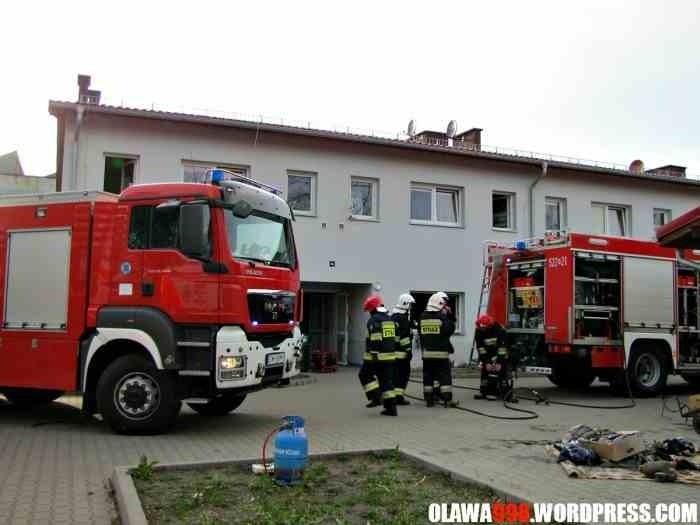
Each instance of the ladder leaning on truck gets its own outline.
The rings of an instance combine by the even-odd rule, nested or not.
[[[219,170],[210,173],[210,183],[135,184],[118,195],[98,192],[80,192],[0,197],[0,275],[4,281],[0,298],[0,391],[12,402],[23,407],[48,402],[67,392],[83,393],[83,410],[89,414],[99,413],[118,432],[161,432],[172,428],[183,401],[202,415],[223,415],[239,407],[248,393],[286,381],[298,373],[301,339],[298,324],[301,310],[299,267],[292,229],[292,211],[274,188]]]
[[[596,377],[610,383],[615,389],[626,393],[628,383],[637,396],[653,396],[663,391],[669,374],[679,374],[689,382],[696,383],[700,380],[700,311],[698,300],[700,290],[699,253],[686,249],[679,258],[675,251],[651,241],[583,233],[551,232],[543,238],[518,241],[512,244],[486,242],[481,306],[507,328],[510,345],[517,350],[520,366],[548,374],[553,383],[563,387],[587,387]]]

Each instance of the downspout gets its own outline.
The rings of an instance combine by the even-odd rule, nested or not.
[[[541,166],[541,171],[534,181],[530,184],[529,189],[529,238],[534,238],[534,189],[537,184],[545,177],[547,173],[548,165],[546,161],[542,161]]]
[[[73,175],[73,189],[74,191],[79,189],[78,184],[79,179],[78,175],[79,159],[79,144],[80,132],[84,117],[85,109],[83,105],[79,105],[76,109],[76,128],[74,134],[74,142]]]

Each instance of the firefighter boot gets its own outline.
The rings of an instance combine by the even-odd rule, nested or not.
[[[374,392],[371,398],[370,397],[370,401],[367,405],[366,403],[366,408],[371,408],[376,407],[381,405],[379,391],[377,390],[375,394]]]
[[[403,395],[400,395],[396,396],[396,405],[399,406],[405,406],[410,405],[410,403]]]
[[[390,416],[396,416],[398,415],[396,407],[395,399],[389,398],[384,400],[384,409],[381,413],[381,415]]]
[[[435,396],[433,392],[429,392],[431,393],[424,393],[424,398],[426,402],[426,407],[433,407],[435,404]]]
[[[459,401],[453,399],[451,392],[446,394],[444,394],[442,398],[444,408],[455,408],[459,405]]]

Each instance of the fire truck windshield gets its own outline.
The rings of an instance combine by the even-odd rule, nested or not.
[[[226,225],[230,249],[233,257],[239,259],[260,262],[267,265],[294,268],[296,264],[293,238],[289,219],[255,210],[245,218],[235,216],[232,210],[226,208],[225,213]]]

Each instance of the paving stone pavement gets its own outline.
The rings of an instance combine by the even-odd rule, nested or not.
[[[559,438],[571,426],[582,423],[616,429],[637,429],[653,440],[682,434],[700,443],[697,434],[676,415],[660,416],[661,402],[658,398],[638,400],[635,408],[624,410],[581,409],[521,402],[521,407],[535,409],[540,419],[513,422],[496,420],[442,408],[427,409],[419,403],[400,408],[398,418],[380,417],[378,409],[365,409],[355,369],[349,368],[334,374],[318,374],[314,383],[281,389],[271,389],[251,395],[237,412],[222,418],[203,418],[184,407],[174,433],[160,436],[115,436],[100,420],[85,420],[79,412],[80,398],[64,397],[47,407],[29,412],[19,410],[0,399],[0,524],[110,524],[116,516],[107,480],[114,466],[136,464],[141,455],[163,462],[170,462],[257,457],[265,434],[286,414],[299,414],[305,418],[311,453],[399,447],[432,462],[531,501],[552,502],[698,502],[698,488],[684,485],[633,481],[577,480],[567,478],[558,465],[543,455],[543,443]],[[610,397],[605,386],[594,387],[589,394],[567,394],[555,388],[542,378],[525,378],[519,385],[534,387],[548,397],[604,404],[621,404],[621,399]],[[464,406],[509,416],[500,403],[473,400],[471,391],[455,391]],[[693,391],[681,381],[673,379],[672,392],[687,395]],[[475,385],[474,378],[461,378],[458,383]],[[410,390],[418,396],[421,386],[413,383]]]

